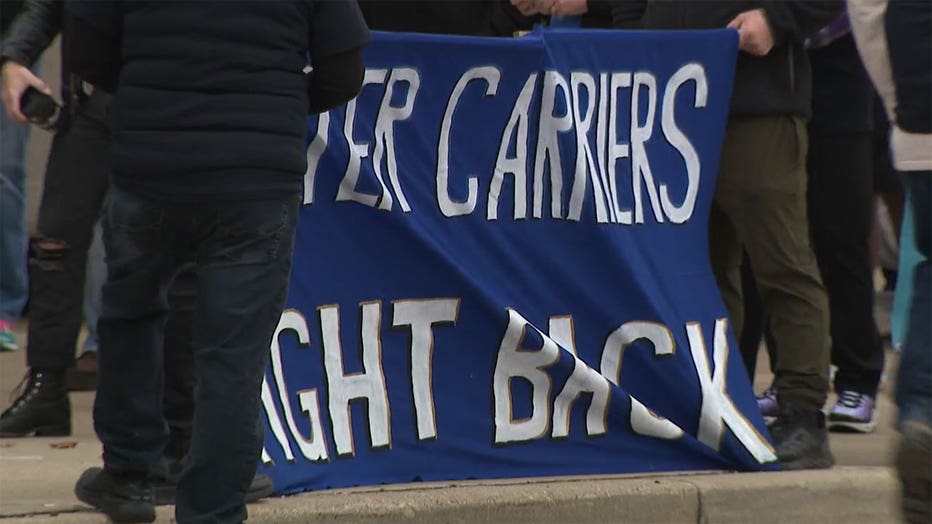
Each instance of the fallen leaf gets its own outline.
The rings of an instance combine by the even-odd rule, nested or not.
[[[50,447],[54,449],[69,449],[74,448],[78,445],[78,441],[64,441],[60,442],[50,443]]]

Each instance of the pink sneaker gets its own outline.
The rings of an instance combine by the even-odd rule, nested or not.
[[[8,321],[0,319],[0,351],[14,351],[18,349],[14,332],[14,325]]]

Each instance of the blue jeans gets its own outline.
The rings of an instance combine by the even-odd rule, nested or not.
[[[11,121],[4,110],[0,110],[0,179],[0,239],[0,320],[14,321],[19,318],[28,296],[28,287],[26,266],[27,248],[27,237],[25,223],[25,150],[29,132],[29,126]]]
[[[82,345],[81,353],[97,351],[99,346],[97,330],[97,323],[100,316],[101,306],[101,289],[106,277],[106,268],[102,234],[102,225],[98,224],[94,228],[93,238],[88,251],[84,291],[84,300],[83,304],[84,318],[88,333],[86,338]]]
[[[932,266],[930,260],[930,245],[932,241],[932,171],[903,173],[914,218],[916,245],[923,258],[915,268],[914,288],[906,337],[902,351],[896,390],[896,398],[901,422],[909,420],[932,425],[932,321]]]
[[[247,517],[243,498],[255,474],[263,439],[259,415],[261,385],[268,358],[270,342],[280,317],[286,295],[300,198],[298,194],[276,200],[229,202],[170,203],[153,201],[113,186],[110,192],[103,229],[109,271],[102,295],[102,312],[98,327],[100,340],[98,386],[94,409],[95,429],[103,445],[104,468],[116,474],[164,475],[162,456],[169,434],[163,412],[163,353],[164,329],[169,310],[168,288],[187,260],[196,260],[197,288],[196,323],[192,346],[197,385],[191,445],[177,492],[176,516],[179,523],[242,522]]]

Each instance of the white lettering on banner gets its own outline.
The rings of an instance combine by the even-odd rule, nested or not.
[[[623,324],[609,335],[603,347],[601,366],[601,374],[614,384],[619,385],[620,381],[622,361],[626,349],[632,344],[641,340],[649,342],[653,347],[654,357],[672,356],[675,351],[675,341],[673,335],[665,325],[653,322],[639,321],[631,321]],[[634,431],[639,434],[658,438],[675,439],[683,436],[683,431],[671,421],[652,412],[630,394],[631,407],[629,420]]]
[[[338,454],[342,456],[355,454],[350,413],[350,400],[366,399],[367,405],[370,442],[373,448],[391,447],[391,440],[389,403],[381,360],[381,302],[368,302],[361,305],[362,310],[360,331],[364,372],[345,374],[343,363],[339,313],[337,305],[323,306],[318,308],[321,327],[325,369],[328,383],[329,411],[333,427],[333,436]]]
[[[411,386],[414,402],[418,439],[425,440],[437,437],[437,432],[433,393],[432,366],[434,346],[433,327],[439,324],[455,324],[459,309],[460,299],[433,299],[429,300],[402,300],[394,302],[393,315],[393,327],[409,326],[411,333]]]
[[[494,442],[498,444],[526,442],[543,438],[564,439],[571,435],[570,421],[573,405],[584,394],[591,397],[585,420],[587,437],[608,433],[607,414],[612,384],[620,386],[622,363],[626,349],[639,340],[651,343],[654,358],[673,357],[677,344],[667,325],[643,321],[627,321],[606,336],[599,373],[578,357],[573,319],[570,315],[550,317],[546,335],[510,307],[492,375]],[[372,448],[390,448],[392,439],[391,414],[383,368],[381,345],[381,301],[360,302],[359,342],[363,372],[347,373],[344,367],[338,306],[332,305],[317,308],[332,437],[339,457],[355,456],[353,422],[349,407],[353,401],[365,400],[367,411],[366,421]],[[295,461],[293,443],[306,461],[321,462],[329,460],[328,440],[320,408],[321,390],[314,388],[298,391],[299,411],[294,411],[286,382],[280,337],[292,331],[301,349],[311,344],[306,317],[297,310],[284,311],[271,345],[271,377],[262,384],[261,399],[274,442],[279,445],[286,460]],[[691,321],[684,326],[701,396],[697,439],[718,452],[726,426],[757,461],[764,463],[776,460],[773,449],[734,405],[726,389],[727,351],[726,320],[716,320],[711,363],[700,324]],[[439,439],[434,393],[433,372],[436,327],[458,324],[460,298],[393,300],[392,328],[410,331],[410,387],[417,440]],[[668,440],[681,438],[685,432],[672,421],[659,415],[628,394],[630,431],[639,435]],[[561,349],[574,358],[572,372],[556,396],[550,369],[561,359]],[[514,380],[523,380],[530,386],[530,415],[515,420]],[[301,434],[295,414],[303,413],[310,427],[309,435]],[[273,458],[263,446],[262,461],[271,465]]]
[[[527,177],[526,172],[527,166],[528,132],[529,108],[537,81],[537,75],[533,74],[527,80],[513,108],[507,124],[503,133],[487,198],[487,220],[494,220],[498,219],[498,205],[505,175],[511,175],[514,180],[514,208],[513,213],[514,219],[522,219],[526,218],[527,199],[526,192]],[[512,140],[514,136],[515,150],[515,157],[508,156],[509,145]]]
[[[593,395],[587,414],[586,427],[588,436],[600,435],[606,433],[607,424],[606,420],[608,403],[610,396],[610,386],[606,378],[584,363],[578,356],[575,345],[575,339],[572,317],[551,317],[548,330],[550,335],[559,345],[574,356],[574,366],[572,374],[554,401],[552,438],[565,438],[569,436],[570,416],[574,402],[583,392]]]
[[[598,154],[599,177],[608,202],[609,218],[608,222],[619,223],[615,208],[614,201],[610,194],[615,193],[612,189],[613,185],[609,180],[608,159],[608,126],[602,124],[608,121],[609,103],[610,96],[598,96],[598,93],[609,93],[610,75],[602,72],[599,76],[599,92],[591,95],[598,99],[598,122],[596,134],[596,146]],[[617,75],[622,73],[614,73]],[[597,221],[599,217],[597,213]]]
[[[767,441],[740,412],[733,403],[726,390],[727,360],[728,355],[727,332],[727,319],[716,319],[713,340],[713,355],[714,371],[710,370],[704,335],[700,324],[693,322],[687,323],[686,328],[692,358],[698,378],[702,397],[700,421],[697,439],[717,451],[720,449],[724,426],[728,427],[739,441],[755,459],[762,463],[777,461],[774,451]]]
[[[371,207],[375,207],[379,201],[380,195],[375,195],[359,192],[356,188],[360,174],[362,159],[369,156],[369,143],[356,143],[354,136],[355,119],[357,108],[357,102],[354,98],[346,105],[344,125],[344,137],[349,147],[349,156],[347,168],[343,179],[340,184],[336,197],[336,201],[353,201]],[[383,84],[389,72],[385,69],[366,69],[361,90],[368,84]],[[383,180],[379,178],[382,189],[382,195],[388,194],[388,190]]]
[[[546,433],[550,420],[550,410],[549,399],[552,386],[550,375],[544,370],[559,360],[559,349],[555,341],[538,330],[516,311],[508,308],[508,324],[500,346],[493,376],[494,425],[495,429],[494,442],[498,444],[539,439]],[[522,378],[530,383],[532,391],[532,412],[528,418],[515,420],[513,416],[513,403],[511,391],[511,383],[514,378]],[[542,347],[536,350],[522,347],[528,327],[536,331],[542,339]]]
[[[306,155],[307,168],[304,177],[304,195],[303,204],[309,204],[313,203],[314,190],[316,175],[321,157],[326,149],[329,138],[330,116],[329,111],[319,115],[317,129],[314,137],[307,148]]]
[[[558,135],[573,129],[573,117],[569,99],[569,86],[565,78],[556,71],[547,71],[544,75],[536,152],[533,176],[533,218],[541,218],[544,192],[544,171],[546,167],[550,173],[551,217],[562,218],[562,190],[563,174]],[[565,114],[558,116],[553,113],[557,107],[558,92],[561,93]]]
[[[301,409],[309,418],[311,431],[310,437],[304,437],[298,429],[294,417],[284,377],[279,337],[286,332],[294,332],[297,336],[299,345],[306,347],[311,343],[306,321],[301,313],[296,310],[290,309],[284,311],[271,341],[271,366],[288,428],[303,456],[312,461],[323,461],[328,460],[327,444],[323,436],[323,429],[316,389],[302,391],[298,393],[298,397]],[[263,402],[268,393],[263,389]],[[273,433],[275,428],[273,424]]]
[[[471,176],[467,179],[468,195],[465,202],[454,201],[449,192],[449,168],[450,132],[452,124],[452,120],[462,94],[469,82],[479,79],[486,80],[485,96],[492,96],[496,94],[501,76],[500,70],[492,66],[484,66],[469,69],[458,81],[449,99],[443,118],[438,149],[438,161],[436,175],[436,194],[441,212],[447,217],[467,215],[473,212],[476,206],[478,186],[478,181],[475,176]]]
[[[668,193],[668,188],[666,183],[660,184],[660,196],[663,208],[665,213],[673,223],[682,223],[687,221],[692,215],[698,193],[701,164],[696,150],[688,139],[677,126],[674,115],[675,99],[677,92],[683,84],[690,80],[696,82],[696,92],[693,105],[696,109],[706,107],[708,96],[708,85],[704,68],[699,64],[692,63],[682,67],[672,76],[665,89],[662,111],[662,129],[667,141],[677,149],[683,158],[686,167],[688,182],[688,188],[682,204],[678,207],[673,204]]]
[[[576,156],[574,181],[571,193],[567,219],[577,221],[581,219],[583,203],[586,194],[587,176],[591,177],[596,214],[596,218],[599,223],[605,223],[609,221],[607,216],[604,189],[600,179],[600,170],[596,164],[589,141],[587,137],[592,126],[596,119],[596,108],[597,92],[594,78],[591,74],[583,72],[573,72],[571,76],[573,121],[576,133]],[[582,110],[581,103],[583,89],[585,90],[587,103],[584,113]]]
[[[631,106],[632,177],[633,181],[632,189],[635,199],[635,222],[639,224],[644,222],[643,211],[641,181],[645,184],[649,200],[657,222],[661,224],[664,220],[648,158],[644,145],[652,136],[656,108],[657,94],[657,86],[655,77],[651,74],[646,72],[636,72],[634,78]],[[641,92],[646,88],[648,95],[647,114],[643,126],[639,122],[639,99]]]
[[[609,200],[612,216],[612,221],[624,224],[632,224],[631,211],[622,210],[619,204],[617,182],[617,160],[629,157],[629,146],[624,143],[619,143],[617,135],[618,131],[617,119],[618,115],[618,89],[630,87],[631,83],[631,73],[612,73],[610,80],[610,91],[608,97],[610,101],[610,111],[609,115],[606,159],[607,165],[607,176]],[[634,196],[637,201],[640,196],[638,192]]]
[[[413,68],[396,68],[391,71],[386,90],[376,120],[376,144],[373,156],[373,165],[376,176],[381,183],[383,179],[381,168],[384,155],[388,173],[389,181],[403,211],[410,212],[411,208],[403,191],[398,176],[398,170],[395,152],[395,144],[394,131],[395,123],[410,118],[415,100],[420,84],[420,74]],[[404,104],[400,107],[391,105],[395,91],[399,83],[406,83],[408,87]],[[390,210],[393,202],[392,195],[385,190],[378,208],[384,210]]]
[[[643,224],[647,219],[644,207],[649,204],[655,223],[684,223],[692,217],[701,179],[701,161],[696,148],[678,125],[675,116],[677,94],[690,82],[695,83],[694,109],[707,108],[709,90],[704,66],[691,62],[678,69],[664,85],[650,71],[597,73],[573,70],[568,78],[554,70],[530,74],[515,100],[500,139],[492,171],[484,179],[479,172],[466,174],[466,199],[454,198],[450,190],[450,162],[455,111],[465,107],[461,96],[472,81],[485,80],[484,98],[499,96],[503,72],[495,66],[476,66],[464,72],[450,91],[439,127],[434,191],[439,209],[444,217],[471,215],[480,207],[479,198],[484,193],[486,220],[498,220],[505,176],[513,177],[513,220],[527,219],[528,197],[532,201],[531,217],[544,218],[546,194],[550,195],[550,218],[580,221],[587,197],[593,200],[592,210],[598,223]],[[336,201],[351,201],[382,210],[391,210],[396,199],[404,212],[413,211],[403,189],[405,166],[399,166],[396,151],[402,126],[421,134],[431,125],[398,126],[413,116],[422,79],[420,72],[408,66],[390,69],[367,69],[363,83],[384,85],[376,114],[364,120],[373,127],[374,145],[354,137],[358,108],[356,99],[346,105],[343,133],[349,152],[345,174],[337,190]],[[662,179],[655,179],[647,146],[659,137],[677,151],[683,160],[687,184],[682,198],[671,196],[669,179],[674,169],[664,169]],[[316,173],[328,144],[329,114],[322,114],[307,153],[308,166],[305,175],[305,203],[313,203]],[[372,172],[381,189],[376,195],[358,190],[363,161],[371,156]],[[530,137],[531,109],[540,92],[537,135]],[[664,92],[659,107],[661,133],[654,133],[660,89]],[[564,156],[574,158],[572,174],[564,170]],[[528,187],[529,151],[533,153],[532,180]],[[392,105],[403,86],[407,86],[400,106]],[[633,208],[623,208],[622,195],[629,193]],[[572,176],[570,195],[564,195],[565,178]],[[420,136],[408,143],[415,148],[427,140]],[[560,150],[575,145],[575,156]],[[482,190],[483,179],[488,183],[487,191]]]

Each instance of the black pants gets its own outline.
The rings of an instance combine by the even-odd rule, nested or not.
[[[837,367],[834,383],[835,391],[852,390],[875,397],[884,365],[884,351],[873,314],[874,287],[868,245],[868,240],[874,213],[874,187],[872,167],[872,136],[868,133],[830,136],[813,136],[810,143],[809,168],[809,211],[811,236],[822,276],[829,295],[832,345],[832,361]]]
[[[284,306],[300,195],[275,200],[213,203],[168,203],[153,201],[113,186],[103,230],[108,257],[108,277],[104,288],[100,323],[100,371],[94,409],[95,428],[104,448],[104,467],[114,473],[135,473],[153,477],[165,474],[162,456],[168,437],[163,410],[164,329],[170,306],[166,292],[186,260],[196,259],[197,299],[193,354],[197,385],[191,445],[177,491],[176,516],[180,523],[241,522],[246,518],[244,496],[255,474],[262,443],[262,427],[259,422],[260,390],[268,358],[270,341]]]
[[[87,256],[93,234],[109,184],[110,135],[108,121],[108,96],[91,95],[75,115],[70,125],[55,135],[49,157],[38,218],[37,235],[30,241],[30,298],[28,331],[27,366],[36,369],[64,369],[74,366],[75,347],[83,321],[83,294]]]
[[[875,396],[884,365],[883,347],[873,315],[873,280],[867,242],[873,215],[874,187],[872,153],[872,138],[869,133],[830,136],[814,136],[810,138],[808,197],[810,232],[821,274],[829,296],[832,346],[832,362],[838,368],[834,381],[835,391],[850,390]],[[753,292],[745,295],[745,314],[755,319],[758,332],[745,330],[740,341],[741,352],[749,373],[753,377],[761,335],[767,333],[767,323],[762,314],[759,297]],[[779,350],[768,337],[768,350],[772,355]],[[748,275],[753,269],[745,265],[745,271]]]

